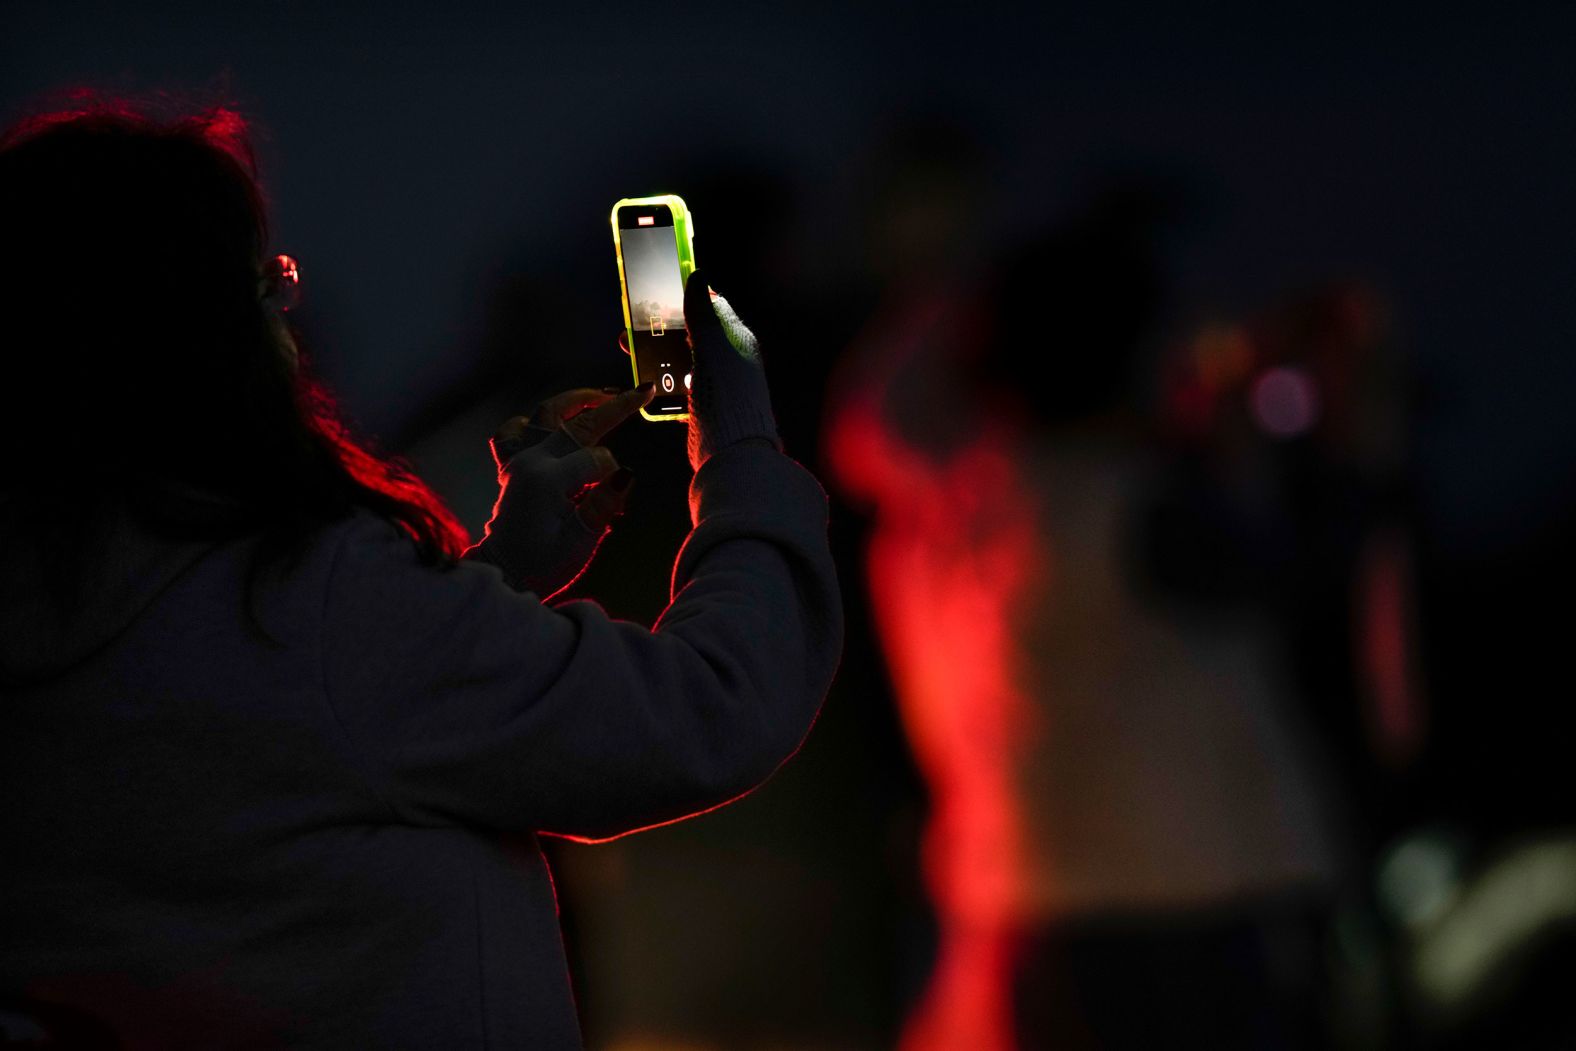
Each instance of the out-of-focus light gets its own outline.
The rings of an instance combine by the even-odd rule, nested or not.
[[[1391,850],[1380,866],[1377,877],[1379,897],[1387,911],[1406,926],[1415,928],[1428,923],[1452,902],[1457,891],[1460,874],[1459,854],[1453,843],[1440,835],[1417,835],[1405,840]]]
[[[1317,382],[1304,368],[1283,366],[1266,370],[1253,382],[1249,397],[1251,411],[1256,424],[1265,432],[1277,438],[1292,438],[1305,434],[1318,422],[1321,406]]]
[[[1564,834],[1521,846],[1498,859],[1459,894],[1456,902],[1416,942],[1412,962],[1412,981],[1436,1018],[1464,1012],[1488,993],[1496,979],[1508,974],[1517,959],[1525,958],[1539,939],[1576,921],[1576,840]]]
[[[1043,530],[1023,476],[1017,432],[1001,422],[977,429],[968,441],[938,457],[912,441],[885,411],[892,384],[927,353],[953,338],[967,312],[964,298],[944,293],[916,298],[919,307],[870,323],[880,342],[865,351],[878,366],[875,379],[863,378],[829,420],[827,444],[843,487],[877,509],[866,561],[873,617],[887,660],[906,736],[932,793],[922,849],[923,872],[938,924],[935,964],[896,1045],[903,1051],[1014,1051],[1013,960],[1035,887],[1024,844],[1025,813],[1015,778],[1039,730],[1036,705],[1018,678],[1017,619],[1038,600],[1049,580]]]
[[[1195,337],[1190,347],[1189,360],[1193,373],[1209,390],[1214,391],[1239,381],[1251,370],[1255,357],[1252,343],[1244,329],[1239,326],[1216,325],[1206,328]]]

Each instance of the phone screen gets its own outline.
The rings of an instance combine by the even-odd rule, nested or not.
[[[647,410],[654,415],[687,413],[687,393],[693,361],[686,336],[683,311],[683,285],[672,214],[666,205],[620,207],[618,225],[632,329],[632,347],[639,383],[654,383],[657,390]]]

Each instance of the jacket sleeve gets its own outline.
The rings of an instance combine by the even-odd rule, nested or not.
[[[463,563],[448,570],[421,566],[410,543],[384,521],[364,515],[343,537],[329,573],[323,625],[324,686],[333,718],[365,765],[367,775],[401,820],[419,824],[470,824],[599,840],[725,804],[763,781],[796,749],[810,727],[835,671],[842,643],[841,603],[826,537],[826,497],[814,478],[794,461],[762,443],[744,443],[718,453],[696,474],[691,487],[692,529],[674,568],[672,601],[654,629],[612,619],[590,601],[546,607],[530,594],[511,591],[492,566]]]

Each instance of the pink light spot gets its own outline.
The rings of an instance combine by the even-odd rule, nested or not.
[[[1250,407],[1255,421],[1262,430],[1276,438],[1291,438],[1305,434],[1318,422],[1321,407],[1318,385],[1305,369],[1287,366],[1268,369],[1255,380],[1250,390]]]

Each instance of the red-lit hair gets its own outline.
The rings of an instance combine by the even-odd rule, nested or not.
[[[11,328],[2,353],[8,381],[0,386],[0,430],[13,456],[0,490],[11,508],[33,508],[41,534],[103,501],[114,501],[163,534],[217,538],[261,531],[267,551],[295,550],[317,529],[364,506],[409,534],[424,562],[454,562],[468,541],[464,530],[432,491],[399,462],[377,455],[352,437],[325,388],[286,353],[282,318],[261,300],[261,267],[268,241],[267,215],[244,119],[226,107],[163,120],[121,102],[96,101],[24,121],[0,136],[0,314]]]

